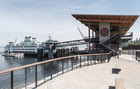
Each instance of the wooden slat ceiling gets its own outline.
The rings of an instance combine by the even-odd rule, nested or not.
[[[79,14],[72,14],[73,18],[74,17],[86,26],[88,26],[89,21],[90,23],[90,29],[95,31],[95,30],[99,29],[99,22],[109,22],[112,29],[114,29],[118,30],[121,25],[121,28],[128,28],[128,30],[129,30],[131,26],[132,26],[139,16],[137,15],[93,15]]]

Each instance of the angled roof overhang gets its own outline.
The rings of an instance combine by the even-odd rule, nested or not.
[[[90,28],[90,29],[94,31],[99,30],[99,23],[102,22],[109,22],[110,24],[111,29],[114,30],[118,30],[120,28],[123,30],[120,32],[125,34],[131,27],[137,19],[139,16],[140,15],[94,15],[80,14],[72,14],[72,16],[78,20],[86,26],[88,26],[88,28],[90,23]]]

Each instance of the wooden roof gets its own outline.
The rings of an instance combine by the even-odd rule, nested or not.
[[[99,29],[99,22],[109,22],[111,27],[111,29],[116,30],[114,29],[118,30],[120,26],[122,28],[120,29],[125,29],[125,32],[127,32],[137,19],[139,16],[137,15],[93,15],[79,14],[72,14],[73,18],[74,17],[86,26],[88,26],[89,21],[90,23],[90,29],[95,31],[95,30]]]

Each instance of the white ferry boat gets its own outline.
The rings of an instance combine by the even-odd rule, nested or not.
[[[16,42],[10,42],[6,45],[5,50],[5,52],[12,53],[18,53],[33,54],[37,54],[37,50],[40,48],[42,48],[42,46],[41,42],[40,42],[36,39],[38,38],[32,37],[28,36],[30,37],[25,37],[25,38],[23,42],[19,42],[15,41]]]

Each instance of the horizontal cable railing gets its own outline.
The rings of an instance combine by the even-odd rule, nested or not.
[[[112,54],[112,52],[107,53],[91,54],[80,55],[77,55],[64,57],[52,59],[48,60],[27,65],[14,68],[13,68],[6,70],[0,72],[0,89],[20,89],[22,88],[27,89],[28,85],[29,86],[33,88],[34,88],[43,83],[53,78],[53,77],[66,72],[72,70],[76,68],[81,68],[83,66],[94,64],[98,63],[109,62]]]

